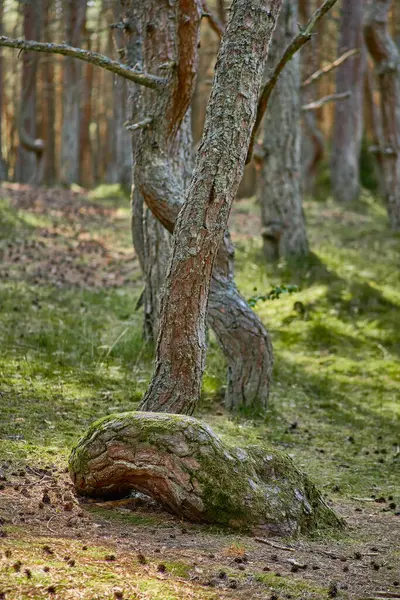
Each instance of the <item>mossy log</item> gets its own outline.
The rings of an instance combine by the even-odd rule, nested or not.
[[[324,502],[319,492],[306,475],[297,469],[290,458],[275,450],[250,447],[243,449],[227,445],[207,426],[192,417],[162,413],[130,412],[109,416],[94,423],[72,452],[69,465],[71,477],[79,494],[94,497],[119,497],[135,490],[145,493],[159,502],[164,508],[190,521],[205,522],[244,528],[264,528],[267,532],[285,535],[300,532],[310,532],[318,528],[342,528],[343,522]]]

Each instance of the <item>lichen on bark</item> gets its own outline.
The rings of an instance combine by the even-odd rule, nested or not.
[[[290,458],[275,450],[256,447],[238,448],[225,443],[206,425],[191,417],[162,413],[130,412],[117,415],[111,415],[94,423],[72,452],[69,465],[71,475],[78,493],[95,497],[123,496],[134,490],[150,495],[168,510],[191,521],[212,523],[245,529],[260,528],[270,533],[286,535],[329,527],[340,528],[344,523],[325,503],[318,491],[306,475],[298,470]]]

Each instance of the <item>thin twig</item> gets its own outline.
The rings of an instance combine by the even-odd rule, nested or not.
[[[284,546],[273,542],[269,540],[264,538],[260,538],[256,537],[255,540],[256,541],[260,543],[265,544],[274,548],[287,551],[294,551],[295,549],[291,547],[287,546]]]
[[[310,103],[302,106],[302,111],[312,111],[320,109],[323,106],[329,103],[348,99],[352,95],[351,91],[346,91],[346,92],[335,94],[328,95]]]
[[[53,533],[57,533],[57,532],[49,527],[50,522],[58,515],[52,515],[48,521],[47,521],[46,525],[47,529]]]
[[[347,60],[351,57],[355,55],[360,53],[360,49],[353,49],[347,51],[339,57],[334,61],[320,69],[315,72],[305,80],[302,82],[301,87],[304,88],[320,79],[323,76],[329,73],[340,66]]]
[[[246,163],[247,164],[251,161],[255,140],[257,133],[266,110],[273,90],[278,80],[280,74],[286,65],[298,50],[312,38],[312,30],[329,10],[333,7],[337,0],[325,0],[321,7],[316,10],[307,24],[293,39],[284,51],[282,56],[278,62],[272,74],[265,85],[261,93],[258,104],[256,118],[252,131]]]
[[[207,18],[209,22],[211,29],[217,34],[219,38],[222,38],[224,31],[224,24],[220,20],[209,8],[207,4],[206,0],[202,0],[203,16]]]
[[[95,52],[73,47],[66,44],[60,44],[44,43],[33,41],[28,41],[20,38],[15,39],[4,36],[0,36],[0,46],[15,48],[22,50],[33,51],[47,53],[58,54],[75,58],[98,66],[119,75],[124,78],[149,88],[156,89],[160,88],[166,83],[166,79],[153,75],[136,71],[129,67],[102,54]]]

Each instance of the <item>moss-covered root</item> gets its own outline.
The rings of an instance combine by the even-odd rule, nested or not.
[[[300,531],[309,532],[317,528],[342,527],[343,523],[325,503],[317,490],[306,475],[297,470],[290,458],[274,450],[264,450],[254,447],[243,449],[228,446],[207,426],[192,417],[160,413],[132,412],[109,416],[95,423],[74,449],[70,458],[70,473],[79,494],[100,497],[121,495],[133,490],[144,492],[160,502],[166,508],[187,519],[247,528],[259,525],[275,533],[288,534]]]

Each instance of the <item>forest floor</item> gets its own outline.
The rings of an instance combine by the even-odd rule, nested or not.
[[[280,264],[266,267],[262,259],[257,208],[252,200],[237,201],[231,223],[237,250],[237,281],[246,297],[268,292],[272,285],[297,284],[300,291],[274,301],[257,303],[256,309],[272,334],[276,358],[273,390],[267,415],[228,414],[223,407],[224,361],[211,336],[199,416],[226,439],[238,444],[273,444],[286,451],[311,476],[348,525],[344,533],[286,540],[268,539],[266,545],[245,534],[183,522],[153,506],[129,500],[117,503],[82,502],[75,497],[66,469],[70,448],[93,420],[106,414],[134,409],[146,386],[151,370],[152,348],[141,341],[141,312],[133,310],[143,288],[138,262],[131,249],[128,200],[115,188],[102,188],[89,193],[39,189],[8,184],[0,188],[0,599],[14,600],[48,598],[93,600],[118,598],[162,600],[251,599],[400,598],[400,236],[388,231],[384,208],[366,192],[357,206],[344,209],[330,201],[305,203],[313,255],[301,265]]]

